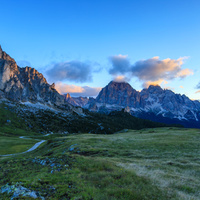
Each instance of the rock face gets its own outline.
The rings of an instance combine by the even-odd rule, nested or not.
[[[176,94],[170,90],[166,89],[167,90],[163,90],[160,86],[149,86],[149,88],[147,89],[143,89],[140,94],[141,94],[141,98],[145,101],[145,104],[144,109],[147,111],[151,111],[156,113],[157,114],[158,112],[164,116],[173,117],[173,118],[184,119],[190,119],[198,121],[198,114],[200,110],[200,102],[198,101],[194,101],[190,100],[187,96],[178,94]],[[188,112],[193,114],[189,115],[188,117]]]
[[[112,81],[106,86],[106,87],[102,89],[96,99],[96,102],[106,104],[112,104],[119,105],[124,107],[128,106],[135,107],[139,107],[140,105],[140,94],[127,83],[119,83]]]
[[[151,85],[148,89],[143,89],[140,93],[134,89],[127,83],[120,83],[112,81],[106,86],[102,89],[96,99],[97,100],[89,101],[85,107],[92,111],[103,112],[110,112],[114,110],[119,110],[123,109],[128,112],[135,116],[162,122],[161,118],[166,118],[170,119],[172,123],[179,123],[179,121],[191,121],[195,123],[199,123],[200,117],[200,102],[191,100],[185,95],[176,94],[170,90],[166,89],[163,89],[159,86],[155,86]],[[163,121],[166,122],[166,120]]]
[[[59,106],[64,104],[64,97],[58,93],[55,89],[55,84],[49,85],[43,75],[33,68],[29,67],[21,68],[16,64],[15,60],[2,50],[1,46],[0,48],[0,98],[6,98],[10,100],[19,102],[22,101],[29,101],[33,103],[39,102],[41,103],[57,105]]]
[[[78,106],[83,107],[87,104],[89,99],[86,97],[71,97],[69,93],[66,93],[68,94],[63,95],[65,99],[65,101],[73,105],[74,106]]]

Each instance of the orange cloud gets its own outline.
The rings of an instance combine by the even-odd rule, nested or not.
[[[96,87],[82,86],[84,87],[73,85],[69,85],[61,82],[57,82],[55,85],[56,90],[60,93],[63,94],[70,93],[71,95],[78,96],[94,96],[98,95],[98,94],[101,89],[100,87]]]
[[[114,81],[117,82],[128,82],[128,78],[126,76],[120,75],[122,76],[118,76],[114,77]]]
[[[167,84],[168,82],[162,79],[160,79],[156,81],[148,81],[143,84],[143,87],[147,88],[151,85],[155,85],[154,86],[163,84]]]
[[[199,90],[195,92],[195,94],[200,93],[200,90]]]
[[[193,75],[194,74],[192,70],[188,69],[184,69],[180,71],[177,75],[177,77],[185,78],[185,77],[189,75]]]
[[[82,87],[74,85],[69,85],[61,83],[63,82],[59,82],[57,83],[56,83],[55,87],[58,92],[63,94],[66,93],[82,93],[84,90]]]
[[[134,64],[130,64],[129,60],[126,56],[118,55],[120,56],[115,56],[111,57],[110,62],[111,60],[112,67],[109,71],[110,74],[115,75],[121,75],[130,77],[128,78],[137,77],[142,83],[143,81],[143,86],[147,86],[151,84],[160,84],[162,83],[167,84],[163,81],[169,81],[178,78],[185,78],[185,77],[193,74],[193,71],[190,69],[183,69],[182,66],[184,64],[184,60],[188,58],[189,57],[182,57],[177,59],[173,59],[167,58],[162,60],[157,56],[154,57],[149,59],[139,61]]]

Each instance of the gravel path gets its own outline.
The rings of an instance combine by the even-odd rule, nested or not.
[[[22,154],[30,152],[34,150],[40,146],[40,145],[46,141],[47,140],[40,140],[42,141],[38,142],[32,147],[26,151],[25,152],[12,154],[0,155],[0,157],[5,156],[5,157],[9,156],[13,156]],[[25,139],[30,139],[25,137],[26,136],[22,136],[18,138]]]

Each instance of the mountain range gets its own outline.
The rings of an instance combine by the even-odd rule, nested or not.
[[[185,95],[176,94],[172,91],[168,89],[163,89],[159,86],[150,85],[147,89],[143,89],[141,92],[137,91],[129,84],[125,82],[119,82],[111,81],[108,85],[101,90],[96,99],[92,98],[86,99],[82,102],[80,97],[76,98],[70,97],[68,93],[66,100],[76,106],[80,106],[87,109],[91,111],[106,113],[116,110],[124,110],[134,116],[141,118],[148,119],[154,121],[167,123],[172,124],[176,123],[184,125],[186,127],[200,127],[200,102],[196,100],[194,101],[190,99]]]
[[[77,110],[77,109],[69,103],[65,101],[64,96],[60,94],[56,91],[54,82],[51,86],[47,81],[43,75],[33,68],[27,66],[23,68],[19,67],[14,59],[10,57],[7,53],[2,50],[0,45],[0,99],[4,98],[16,102],[22,102],[39,103],[47,105],[51,107],[56,107],[67,111],[82,112],[81,108]]]
[[[29,102],[33,104],[39,103],[49,107],[60,109],[64,112],[74,113],[84,115],[85,110],[87,110],[98,113],[108,114],[114,111],[124,111],[136,117],[169,124],[180,124],[186,127],[196,127],[200,128],[200,102],[191,100],[185,95],[176,94],[170,90],[161,88],[160,86],[156,86],[150,85],[147,89],[143,89],[141,92],[137,91],[129,84],[125,82],[119,82],[111,81],[107,86],[102,89],[96,98],[78,97],[72,97],[68,94],[62,95],[57,92],[55,88],[55,84],[50,85],[48,83],[43,75],[33,68],[27,66],[23,68],[19,67],[13,58],[12,58],[5,52],[4,52],[0,45],[0,99],[7,99],[13,102]]]
[[[87,109],[84,109],[87,104],[96,99],[80,97],[76,98],[71,98],[70,95],[60,95],[55,88],[55,84],[50,85],[42,74],[33,68],[27,66],[23,68],[18,66],[15,60],[0,48],[0,128],[4,132],[9,132],[17,128],[27,131],[32,131],[43,134],[48,133],[60,133],[64,134],[71,133],[92,133],[111,134],[126,129],[137,129],[157,127],[166,127],[167,125],[163,123],[158,123],[143,119],[137,118],[122,110],[120,111],[115,111],[104,114],[97,112],[91,112]]]

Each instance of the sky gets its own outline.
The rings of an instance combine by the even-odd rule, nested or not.
[[[55,81],[57,90],[61,93],[69,93],[73,96],[96,96],[102,87],[105,87],[111,80],[120,81],[127,81],[135,90],[141,90],[151,84],[159,84],[163,88],[170,89],[177,93],[184,94],[193,99],[200,99],[200,0],[194,0],[100,0],[102,1],[93,0],[0,0],[1,15],[0,44],[3,50],[16,60],[17,64],[21,67],[30,66],[43,73],[50,85]]]

